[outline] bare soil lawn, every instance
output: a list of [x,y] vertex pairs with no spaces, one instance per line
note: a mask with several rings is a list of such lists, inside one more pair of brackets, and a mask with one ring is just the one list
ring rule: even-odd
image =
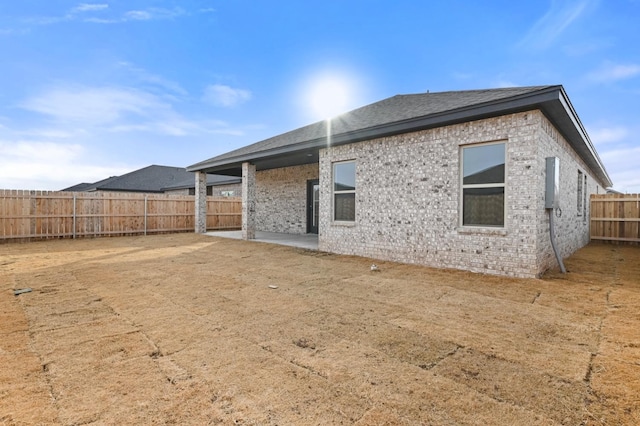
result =
[[[0,245],[0,424],[199,424],[292,425],[320,424],[399,425],[501,424],[640,425],[640,247],[591,244],[566,261],[568,275],[552,271],[541,280],[512,279],[376,261],[380,271],[370,271],[372,260],[191,234],[71,240]],[[34,291],[14,297],[14,289],[30,288]]]

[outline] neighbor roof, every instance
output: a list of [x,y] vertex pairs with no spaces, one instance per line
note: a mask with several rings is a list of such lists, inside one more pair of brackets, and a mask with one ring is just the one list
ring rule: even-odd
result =
[[330,120],[318,122],[238,149],[187,167],[189,172],[202,171],[237,176],[241,175],[241,163],[251,161],[260,170],[304,164],[317,163],[319,150],[328,145],[335,146],[376,138],[502,115],[527,110],[540,109],[563,135],[606,186],[611,186],[611,181],[596,151],[561,85],[550,86],[541,86],[397,95],[351,111]]
[[[140,192],[164,192],[167,190],[174,190],[195,187],[195,177],[193,172],[188,172],[185,168],[179,167],[155,165],[152,165],[130,172],[121,176],[115,176],[93,183],[81,183],[62,190],[63,191],[91,192],[96,191],[117,191]],[[241,182],[240,178],[231,176],[207,175],[207,185],[219,185],[232,184]]]
[[93,183],[80,183],[64,189],[61,191],[74,192],[72,191],[79,192],[90,192],[98,190],[102,185],[105,185],[120,177],[116,176],[113,176]]
[[62,191],[81,191],[86,192],[99,191],[157,192],[163,192],[163,188],[190,179],[195,182],[193,173],[187,172],[185,168],[168,166],[152,165],[136,170],[120,176],[115,176],[90,184],[79,184],[65,189]]

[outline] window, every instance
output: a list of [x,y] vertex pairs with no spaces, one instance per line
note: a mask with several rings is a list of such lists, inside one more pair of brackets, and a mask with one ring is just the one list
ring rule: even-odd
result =
[[355,222],[355,201],[356,183],[355,162],[351,161],[349,162],[333,163],[333,197],[334,221],[340,221]]
[[505,173],[506,143],[493,143],[466,147],[462,147],[462,226],[483,226],[504,227],[505,197]]
[[583,214],[584,203],[584,199],[583,192],[584,194],[583,179],[583,173],[579,170],[578,169],[577,184],[577,215],[580,216]]
[[585,173],[584,178],[583,197],[583,213],[584,219],[582,220],[586,222],[587,210],[587,177]]
[[[212,190],[213,190],[212,186],[207,186],[206,189],[206,194],[207,196],[211,196],[212,194]],[[196,188],[195,187],[193,188],[189,188],[188,193],[189,191],[189,195],[195,195]]]

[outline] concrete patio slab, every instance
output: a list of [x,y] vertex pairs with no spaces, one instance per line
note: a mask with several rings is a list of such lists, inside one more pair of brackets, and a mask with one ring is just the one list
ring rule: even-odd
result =
[[[290,246],[313,250],[318,250],[318,234],[291,234],[268,232],[260,231],[256,231],[256,238],[251,241],[253,241]],[[234,239],[242,239],[242,231],[217,231],[207,232],[205,235]]]

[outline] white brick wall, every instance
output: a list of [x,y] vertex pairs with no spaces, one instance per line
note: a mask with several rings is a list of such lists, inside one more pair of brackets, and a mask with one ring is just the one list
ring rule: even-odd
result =
[[[541,190],[544,195],[544,162],[546,157],[555,156],[560,159],[560,211],[555,213],[556,240],[562,256],[566,257],[585,245],[589,242],[589,226],[590,208],[589,197],[590,193],[604,193],[605,191],[602,185],[597,182],[589,168],[578,156],[566,141],[543,115],[539,114],[540,125],[537,131],[537,135],[541,173]],[[537,201],[540,203],[538,219],[538,247],[537,254],[539,269],[543,271],[557,264],[553,251],[547,250],[550,245],[548,214],[544,209],[544,196]],[[586,214],[578,214],[577,205],[578,184],[577,180],[578,170],[586,174],[587,178]]]
[[[545,157],[555,155],[561,159],[561,207],[564,213],[558,220],[558,242],[565,257],[588,242],[588,221],[576,216],[577,167],[587,174],[590,192],[596,192],[596,183],[591,173],[539,111],[533,111],[335,147],[321,151],[319,172],[321,188],[319,248],[325,251],[479,272],[525,277],[537,276],[555,263],[548,237],[548,220],[544,205]],[[459,152],[462,145],[494,141],[507,141],[506,216],[504,229],[466,229],[459,226],[460,185]],[[334,161],[356,160],[356,222],[352,225],[336,224],[331,222],[331,166]]]
[[256,172],[256,229],[262,231],[296,234],[306,234],[306,196],[307,180],[318,179],[318,164],[307,165],[261,171]]

